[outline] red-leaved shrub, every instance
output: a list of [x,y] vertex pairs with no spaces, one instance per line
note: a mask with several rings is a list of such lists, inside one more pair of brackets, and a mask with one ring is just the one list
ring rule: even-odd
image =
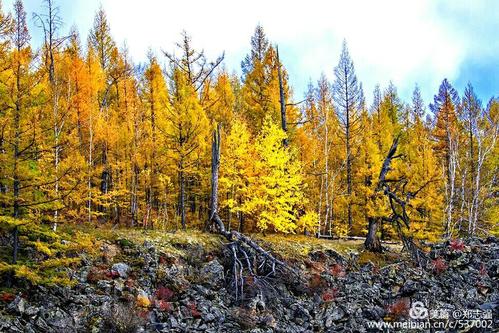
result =
[[484,263],[481,263],[479,271],[480,276],[487,276],[488,274],[486,266]]
[[5,292],[0,295],[0,301],[5,302],[10,302],[14,300],[15,299],[15,295],[11,293]]
[[255,283],[256,282],[255,277],[251,276],[246,276],[244,279],[246,285],[249,286],[253,286]]
[[173,310],[173,306],[171,302],[168,302],[164,300],[157,300],[156,303],[156,307],[161,311],[166,312],[170,312]]
[[344,267],[340,264],[339,264],[335,263],[337,264],[332,265],[330,269],[330,274],[336,277],[344,277],[346,274]]
[[446,271],[448,267],[448,266],[444,259],[439,257],[432,261],[431,265],[433,270],[436,274],[440,274]]
[[336,297],[338,292],[338,289],[336,288],[330,288],[323,292],[321,297],[323,302],[329,302],[333,301]]
[[197,307],[196,303],[192,301],[188,303],[188,307],[193,318],[200,318],[201,316],[201,314],[197,308]]
[[460,252],[464,250],[465,246],[464,242],[462,240],[458,239],[452,239],[449,245],[450,249],[456,252]]
[[126,287],[131,288],[137,287],[136,286],[137,284],[135,280],[130,278],[129,278],[124,282],[126,283],[124,283]]
[[119,272],[111,270],[106,272],[106,277],[111,278],[109,279],[114,279],[119,277],[120,276]]
[[309,288],[313,290],[320,289],[326,287],[327,283],[321,276],[320,274],[312,274],[309,281]]
[[402,298],[398,300],[389,305],[388,304],[387,310],[388,314],[393,318],[407,317],[410,306],[410,300],[407,298]]
[[170,289],[166,287],[162,286],[161,286],[156,290],[155,294],[155,298],[159,300],[168,301],[170,301],[174,294],[174,292]]
[[142,310],[137,312],[138,317],[142,319],[147,320],[149,319],[149,314],[151,313],[147,310]]
[[313,261],[309,260],[307,260],[304,262],[307,268],[313,273],[320,273],[324,271],[325,270],[325,266],[324,263],[320,262]]
[[92,266],[89,271],[87,275],[87,281],[91,283],[95,283],[100,280],[108,280],[112,278],[109,275],[110,271],[106,267],[101,265],[102,266]]

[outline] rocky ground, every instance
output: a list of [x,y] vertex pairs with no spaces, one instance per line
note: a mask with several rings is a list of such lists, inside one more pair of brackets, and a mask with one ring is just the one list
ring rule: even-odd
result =
[[[3,293],[0,300],[0,332],[283,332],[354,332],[377,331],[368,327],[368,321],[390,321],[407,320],[411,304],[421,300],[428,309],[464,310],[469,309],[489,310],[493,313],[492,327],[498,328],[498,304],[499,244],[496,238],[487,238],[433,245],[430,253],[432,260],[427,269],[419,269],[398,254],[385,254],[381,258],[359,251],[351,251],[347,255],[328,249],[314,249],[298,260],[283,259],[300,272],[302,280],[288,274],[259,284],[246,280],[245,300],[236,302],[228,285],[230,262],[224,259],[223,252],[205,248],[195,242],[170,245],[167,250],[149,239],[138,243],[120,239],[100,243],[100,255],[91,257],[83,253],[78,255],[82,258],[81,265],[66,270],[76,282],[73,287],[47,286],[34,286],[11,294]],[[469,330],[474,331],[494,330],[489,328]]]

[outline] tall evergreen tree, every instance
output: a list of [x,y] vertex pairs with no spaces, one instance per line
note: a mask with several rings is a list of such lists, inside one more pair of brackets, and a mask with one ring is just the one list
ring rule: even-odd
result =
[[[117,53],[116,45],[112,38],[109,25],[106,14],[102,6],[96,13],[93,26],[89,34],[89,45],[93,50],[100,65],[100,69],[104,74],[104,80],[105,84],[98,92],[99,114],[104,124],[110,121],[111,106],[114,100],[113,90],[117,85],[117,77],[112,75],[111,70],[115,63],[113,60],[113,53]],[[99,212],[103,214],[107,214],[107,206],[108,204],[107,197],[111,187],[112,178],[112,171],[109,164],[109,150],[110,146],[109,139],[112,135],[107,127],[108,132],[98,141],[101,151],[100,162],[102,170],[101,174],[100,189],[102,200],[98,203]]]
[[412,108],[411,108],[413,120],[417,118],[423,119],[424,116],[426,112],[426,108],[424,102],[422,98],[420,89],[417,83],[413,91],[412,100]]
[[373,100],[370,109],[370,113],[373,114],[379,114],[382,98],[380,86],[379,84],[376,84],[373,91]]
[[355,72],[354,65],[349,54],[346,41],[344,41],[342,47],[339,63],[334,70],[335,80],[332,87],[334,100],[339,120],[342,127],[345,139],[346,157],[346,179],[348,200],[347,209],[347,221],[350,229],[352,225],[352,205],[350,196],[352,195],[353,188],[352,169],[354,157],[353,146],[360,131],[360,113],[359,111],[361,99],[361,93]]
[[90,43],[95,50],[100,63],[102,69],[106,70],[110,67],[111,57],[113,50],[116,46],[114,41],[112,38],[109,24],[107,19],[107,15],[102,7],[100,7],[96,14],[94,19],[94,23],[89,35],[89,39]]
[[470,225],[473,224],[474,210],[477,208],[473,199],[478,194],[474,192],[478,190],[474,185],[474,181],[476,177],[476,135],[478,128],[479,117],[482,112],[481,102],[476,95],[472,85],[468,82],[463,95],[460,116],[465,132],[467,149],[466,156],[466,164],[469,169],[465,196],[466,196],[465,200],[468,208],[468,215],[467,219],[469,224],[468,231],[472,231]]
[[459,105],[459,98],[457,92],[445,78],[439,88],[439,92],[434,98],[434,103],[430,104],[430,108],[434,115],[434,129],[433,134],[437,142],[435,148],[437,154],[443,161],[443,166],[445,171],[446,185],[445,183],[446,201],[447,201],[445,223],[445,237],[451,237],[454,228],[453,221],[453,216],[455,208],[456,182],[458,157],[457,159],[458,149],[458,122],[456,109]]
[[35,95],[39,93],[36,79],[32,70],[33,55],[29,43],[31,38],[27,26],[25,9],[21,0],[17,0],[14,4],[13,21],[13,29],[9,32],[10,43],[12,47],[9,59],[10,75],[6,77],[7,81],[2,83],[8,87],[5,116],[8,121],[4,128],[4,140],[11,144],[4,146],[6,153],[4,162],[7,179],[11,180],[7,186],[13,190],[6,194],[3,211],[4,215],[10,214],[14,219],[13,226],[13,244],[12,263],[16,264],[18,256],[19,242],[19,220],[29,215],[29,208],[43,200],[38,191],[34,191],[42,178],[35,162],[39,157],[39,146],[40,142],[35,105]]
[[205,112],[200,103],[194,87],[185,72],[174,67],[171,94],[171,107],[167,109],[165,134],[166,144],[169,151],[174,162],[174,167],[177,171],[178,193],[178,207],[177,212],[182,228],[186,229],[186,220],[187,182],[192,183],[199,178],[200,166],[199,160],[203,155],[207,148],[207,138],[209,134],[209,123]]
[[256,27],[253,35],[250,42],[251,48],[250,52],[241,63],[241,66],[243,74],[243,82],[245,79],[246,75],[254,69],[257,63],[262,63],[267,52],[270,46],[270,44],[262,26],[259,23]]

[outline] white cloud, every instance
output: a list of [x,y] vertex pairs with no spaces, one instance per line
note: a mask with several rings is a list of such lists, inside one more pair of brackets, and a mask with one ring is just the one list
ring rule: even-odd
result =
[[[428,102],[443,78],[453,79],[458,75],[460,65],[466,58],[473,35],[466,31],[466,27],[453,24],[441,17],[441,6],[450,4],[432,0],[409,1],[386,0],[380,1],[322,1],[318,0],[282,1],[257,0],[247,1],[221,0],[162,1],[144,0],[102,0],[102,4],[107,13],[114,37],[120,43],[126,40],[131,55],[137,61],[143,61],[149,46],[159,55],[162,49],[171,51],[184,28],[192,37],[195,48],[203,48],[211,58],[226,52],[226,67],[230,70],[239,70],[240,62],[249,50],[249,40],[257,23],[262,24],[272,42],[279,43],[282,59],[289,71],[291,80],[299,99],[310,78],[315,81],[323,71],[331,79],[334,67],[337,63],[343,38],[347,39],[359,79],[363,82],[366,95],[370,101],[372,89],[377,82],[386,87],[389,80],[393,80],[402,96],[408,99],[416,82],[422,87],[423,96]],[[84,36],[93,22],[83,22],[98,9],[100,1],[79,0],[72,6],[82,13],[73,13],[71,7],[63,8],[63,14],[71,13],[71,19],[77,21]],[[457,11],[466,13],[467,8],[473,5],[474,11],[469,15],[478,15],[488,9],[473,2],[458,2]],[[61,0],[63,7],[69,5]]]

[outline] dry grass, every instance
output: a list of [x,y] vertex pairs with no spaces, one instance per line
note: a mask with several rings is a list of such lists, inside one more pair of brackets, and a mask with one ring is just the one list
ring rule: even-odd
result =
[[255,239],[262,242],[273,250],[277,254],[286,259],[304,259],[312,252],[322,250],[320,251],[332,250],[344,255],[346,255],[352,252],[358,252],[364,242],[357,240],[335,240],[321,239],[313,237],[301,235],[288,235],[274,234],[265,236],[258,234],[251,236]]
[[[120,229],[85,227],[79,227],[78,233],[85,234],[98,240],[125,243],[134,246],[143,244],[147,241],[155,246],[159,251],[176,256],[189,256],[193,248],[202,248],[204,253],[217,253],[227,241],[221,236],[216,234],[203,232],[195,229],[183,231],[170,232],[159,230],[149,230],[124,228]],[[319,239],[314,237],[298,235],[269,234],[265,236],[261,234],[251,234],[250,236],[267,249],[286,260],[304,260],[314,251],[324,251],[331,250],[347,256],[352,252],[358,254],[360,263],[372,262],[381,266],[393,260],[384,256],[363,251],[363,240],[329,239]],[[397,251],[399,245],[390,245],[390,249]]]

